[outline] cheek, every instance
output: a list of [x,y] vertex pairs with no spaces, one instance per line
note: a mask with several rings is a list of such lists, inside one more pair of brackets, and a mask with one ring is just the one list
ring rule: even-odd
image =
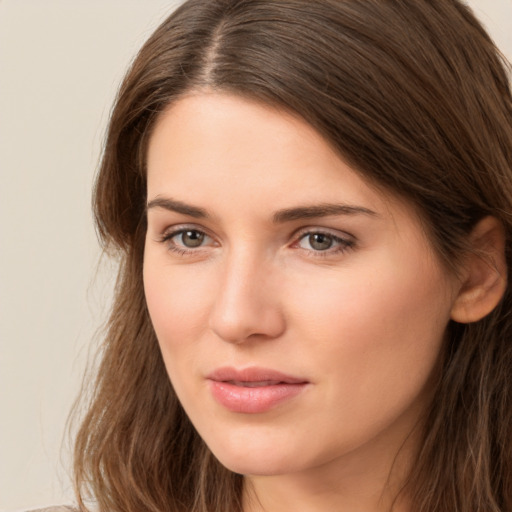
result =
[[354,343],[360,349],[367,345],[379,345],[394,332],[397,336],[395,340],[399,344],[400,339],[409,337],[410,329],[423,329],[433,325],[437,313],[435,305],[439,298],[439,290],[434,286],[426,286],[420,289],[415,278],[412,283],[408,277],[391,274],[385,275],[376,271],[336,273],[314,279],[314,287],[296,286],[291,282],[287,290],[288,304],[290,316],[298,320],[302,328],[318,334],[320,338],[336,338],[350,344]]
[[387,345],[388,349],[394,345],[401,346],[411,344],[416,345],[441,338],[449,319],[452,301],[448,288],[447,277],[438,265],[423,254],[402,259],[398,254],[386,255],[379,259],[374,257],[370,262],[362,258],[353,267],[340,270],[324,276],[316,276],[314,288],[303,283],[298,287],[304,291],[299,295],[299,289],[289,291],[290,300],[299,297],[294,306],[302,311],[296,317],[303,318],[308,327],[317,332],[324,332],[360,349]]
[[191,272],[189,267],[167,265],[164,259],[148,255],[144,263],[144,287],[148,309],[169,378],[175,391],[184,405],[193,404],[198,390],[193,387],[197,374],[197,362],[202,352],[200,342],[208,325],[209,305],[212,299],[211,290],[215,288],[206,275],[196,272]]
[[190,345],[190,341],[197,340],[208,325],[208,312],[212,297],[211,290],[215,288],[208,277],[209,273],[193,272],[185,266],[172,266],[159,263],[154,256],[148,255],[145,260],[144,267],[144,285],[146,300],[150,316],[158,339],[165,357],[166,352],[183,349]]
[[[383,404],[391,409],[405,406],[426,384],[436,363],[448,321],[451,302],[446,293],[446,283],[440,270],[429,265],[400,265],[391,260],[389,264],[358,272],[354,269],[316,281],[316,292],[303,295],[300,301],[294,299],[295,316],[298,320],[298,331],[313,341],[308,356],[331,377],[329,395],[333,401],[344,399],[349,408],[358,408],[360,414],[366,405],[373,412]],[[347,411],[347,407],[338,409]]]

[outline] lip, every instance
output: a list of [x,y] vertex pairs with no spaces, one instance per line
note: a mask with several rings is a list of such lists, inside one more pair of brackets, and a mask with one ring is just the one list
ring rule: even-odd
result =
[[253,414],[263,413],[296,396],[308,386],[309,380],[285,374],[271,369],[254,367],[239,369],[225,367],[217,369],[206,377],[209,382],[212,395],[217,402],[231,412]]

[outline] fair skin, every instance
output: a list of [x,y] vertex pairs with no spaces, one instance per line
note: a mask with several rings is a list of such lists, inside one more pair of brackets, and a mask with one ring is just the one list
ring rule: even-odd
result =
[[[171,382],[188,416],[215,456],[228,468],[245,476],[244,512],[319,511],[374,512],[388,510],[414,457],[416,428],[429,399],[433,376],[448,320],[460,303],[462,285],[439,262],[412,207],[366,182],[334,152],[327,142],[303,120],[281,111],[227,94],[200,92],[182,97],[162,114],[151,137],[148,152],[148,225],[144,261],[144,284],[148,308]],[[293,382],[281,387],[268,376],[256,377],[269,369],[293,377]],[[222,377],[218,368],[240,373],[240,379]],[[409,511],[405,502],[398,501],[396,511]],[[274,391],[285,397],[273,402]]]

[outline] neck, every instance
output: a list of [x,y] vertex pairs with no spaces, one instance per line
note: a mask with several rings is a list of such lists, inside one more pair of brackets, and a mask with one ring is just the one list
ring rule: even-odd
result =
[[395,438],[384,435],[350,453],[313,468],[283,475],[245,476],[244,481],[243,512],[281,512],[286,509],[296,512],[324,512],[331,509],[340,512],[412,512],[407,499],[401,491],[412,466],[417,445],[417,435],[412,434]]

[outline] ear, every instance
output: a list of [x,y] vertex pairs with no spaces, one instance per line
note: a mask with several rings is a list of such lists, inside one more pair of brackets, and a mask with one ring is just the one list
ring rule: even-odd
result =
[[461,287],[451,310],[451,319],[460,323],[466,323],[475,322],[483,318],[495,308],[501,299],[505,291],[507,283],[507,267],[505,255],[505,234],[504,229],[500,221],[493,217],[484,217],[475,227],[468,238],[472,249],[463,262]]

